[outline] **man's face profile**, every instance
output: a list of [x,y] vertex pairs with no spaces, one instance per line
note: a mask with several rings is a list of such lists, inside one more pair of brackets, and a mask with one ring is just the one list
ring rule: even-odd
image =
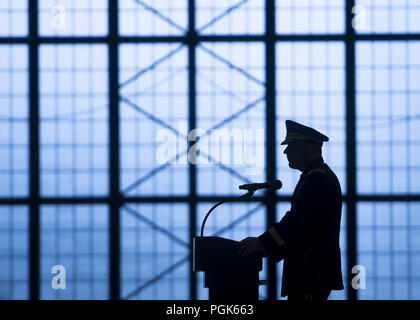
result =
[[289,163],[289,167],[291,168],[295,168],[297,155],[298,154],[297,149],[298,149],[296,145],[298,143],[294,142],[290,142],[287,146],[284,151],[284,153],[286,156]]
[[300,169],[305,160],[305,151],[307,147],[308,143],[304,141],[295,141],[289,143],[284,151],[288,160],[289,164],[289,167],[293,169]]

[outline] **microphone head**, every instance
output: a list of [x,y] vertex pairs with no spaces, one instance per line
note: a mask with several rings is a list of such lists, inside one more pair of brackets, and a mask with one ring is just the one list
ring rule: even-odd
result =
[[273,189],[277,190],[281,189],[282,186],[282,182],[279,180],[274,180],[272,183]]
[[240,185],[239,188],[241,190],[246,190],[250,191],[251,190],[255,191],[261,189],[267,189],[276,190],[281,189],[282,185],[282,182],[279,180],[274,180],[269,182],[263,183],[256,183]]

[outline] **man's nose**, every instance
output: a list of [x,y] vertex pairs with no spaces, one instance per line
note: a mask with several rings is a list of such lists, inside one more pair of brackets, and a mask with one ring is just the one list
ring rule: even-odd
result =
[[289,147],[286,147],[283,153],[286,154],[287,154],[288,148]]

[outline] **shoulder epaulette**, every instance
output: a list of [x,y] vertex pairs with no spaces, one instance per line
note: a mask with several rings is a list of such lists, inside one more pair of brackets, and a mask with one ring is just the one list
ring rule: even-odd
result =
[[324,175],[325,171],[325,170],[319,168],[315,168],[308,172],[308,175],[313,173],[320,172],[318,173],[323,173]]

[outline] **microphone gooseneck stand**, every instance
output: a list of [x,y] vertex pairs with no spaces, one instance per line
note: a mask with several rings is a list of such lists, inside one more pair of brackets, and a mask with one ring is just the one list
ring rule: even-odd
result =
[[221,201],[212,206],[205,216],[201,228],[201,236],[194,237],[194,267],[195,271],[204,271],[204,287],[209,288],[209,300],[229,300],[233,299],[240,300],[258,300],[259,273],[262,269],[262,255],[255,253],[247,256],[243,256],[238,253],[238,242],[233,240],[215,236],[203,237],[205,224],[210,214],[220,205],[227,202],[246,200],[252,197],[255,191],[261,189],[272,189],[276,190],[281,188],[281,181],[274,181],[274,182],[259,184],[249,184],[240,186],[239,189],[247,191],[247,193],[240,196]]
[[201,229],[201,237],[203,237],[204,229],[205,224],[207,219],[212,211],[220,205],[227,202],[231,202],[236,200],[239,199],[244,199],[251,198],[253,195],[255,191],[256,190],[250,189],[248,189],[248,193],[245,194],[240,196],[237,198],[226,200],[221,201],[215,204],[207,213],[203,221]]
[[204,271],[204,286],[209,289],[209,301],[215,301],[236,299],[243,300],[258,300],[259,273],[262,269],[262,257],[255,255],[245,257],[237,255],[237,242],[232,240],[218,237],[204,237],[204,227],[207,219],[213,210],[222,204],[228,202],[248,199],[257,191],[253,188],[249,188],[247,193],[240,196],[218,202],[207,212],[202,224],[200,237],[195,237],[194,249],[195,253],[195,271]]

